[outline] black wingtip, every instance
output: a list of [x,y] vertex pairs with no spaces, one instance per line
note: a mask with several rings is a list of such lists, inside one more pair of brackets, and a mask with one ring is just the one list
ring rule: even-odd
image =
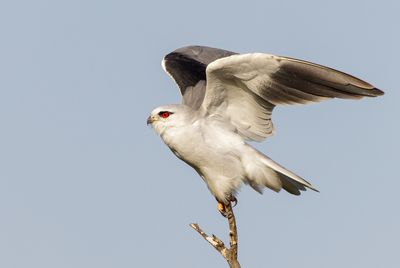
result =
[[375,97],[384,95],[385,94],[384,91],[381,90],[377,88],[373,88],[372,91]]
[[314,188],[308,188],[318,193],[320,193],[320,191],[318,189]]

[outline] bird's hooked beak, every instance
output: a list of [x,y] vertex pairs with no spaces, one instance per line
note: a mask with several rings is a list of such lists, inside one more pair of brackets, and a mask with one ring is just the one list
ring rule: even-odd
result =
[[150,115],[147,119],[147,125],[151,124],[155,121],[157,120],[152,116]]

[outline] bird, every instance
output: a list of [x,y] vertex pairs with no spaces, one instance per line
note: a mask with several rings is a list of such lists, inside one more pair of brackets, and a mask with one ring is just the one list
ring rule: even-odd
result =
[[283,189],[292,195],[298,195],[307,189],[318,191],[311,183],[285,168],[249,144],[249,140],[259,142],[273,135],[272,112],[276,106],[314,103],[334,98],[345,99],[359,99],[365,97],[376,97],[385,93],[363,80],[340,71],[310,62],[293,58],[263,53],[249,53],[241,54],[221,49],[204,46],[186,46],[175,50],[165,56],[162,61],[162,68],[176,83],[182,96],[181,104],[166,105],[155,108],[148,117],[147,122],[176,156],[194,169],[205,182],[212,195],[216,198],[218,210],[224,215],[226,206],[232,202],[236,204],[238,191],[243,184],[248,185],[261,194],[265,187],[277,192]]

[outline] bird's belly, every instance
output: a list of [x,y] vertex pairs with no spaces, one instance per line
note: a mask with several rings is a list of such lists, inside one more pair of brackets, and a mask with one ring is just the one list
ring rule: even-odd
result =
[[244,141],[230,139],[225,135],[220,135],[213,133],[212,137],[205,134],[208,133],[192,133],[190,137],[184,136],[173,140],[179,140],[179,142],[173,142],[167,143],[173,153],[179,158],[195,169],[204,180],[210,190],[219,200],[223,200],[238,188],[243,180],[244,172],[241,160],[241,152],[240,148],[244,145]]

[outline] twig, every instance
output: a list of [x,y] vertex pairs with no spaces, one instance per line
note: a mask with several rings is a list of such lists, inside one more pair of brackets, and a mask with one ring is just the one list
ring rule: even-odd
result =
[[214,235],[210,236],[205,233],[199,226],[200,225],[193,223],[189,225],[196,231],[207,241],[225,258],[231,268],[239,268],[241,267],[239,263],[237,258],[238,250],[238,238],[236,222],[232,207],[230,203],[225,205],[226,215],[229,225],[230,248],[226,248],[223,242],[219,238]]

